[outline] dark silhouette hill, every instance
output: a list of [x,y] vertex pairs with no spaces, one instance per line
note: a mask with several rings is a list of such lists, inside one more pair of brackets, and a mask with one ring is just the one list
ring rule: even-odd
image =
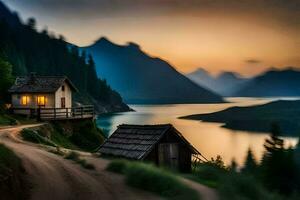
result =
[[97,73],[99,77],[103,77],[120,93],[127,103],[159,104],[178,103],[214,103],[223,102],[222,98],[218,95],[197,85],[178,72],[168,63],[162,59],[151,57],[142,51],[138,45],[134,43],[129,43],[126,45],[116,45],[105,38],[101,38],[92,45],[84,48],[87,52],[91,52],[97,65]]
[[36,23],[35,19],[29,19],[27,23],[23,24],[16,13],[12,13],[0,0],[0,58],[9,62],[13,67],[13,76],[26,75],[31,72],[35,72],[40,75],[64,75],[68,76],[79,90],[81,92],[75,95],[76,102],[95,105],[99,112],[121,111],[125,111],[129,110],[129,107],[123,103],[121,96],[108,85],[105,80],[104,80],[96,76],[95,64],[92,57],[83,52],[81,54],[75,45],[69,45],[62,36],[57,37],[45,30],[38,32],[36,29]]
[[290,67],[283,70],[271,70],[265,73],[254,78],[250,81],[243,87],[234,93],[234,96],[257,97],[265,97],[288,96],[300,96],[300,72],[294,68]]
[[215,77],[210,74],[205,70],[201,68],[198,68],[197,70],[186,75],[187,77],[196,83],[201,86],[203,86],[223,96],[230,96],[234,94],[237,90],[245,85],[249,80],[246,78],[241,77],[239,74],[231,72],[223,72],[217,76]]
[[280,127],[283,135],[294,136],[298,136],[300,129],[300,100],[292,101],[287,101],[281,100],[262,105],[246,107],[232,107],[218,112],[206,114],[197,114],[188,116],[180,117],[186,119],[201,120],[207,122],[211,122],[224,123],[224,127],[235,130],[244,130],[256,132],[269,132],[271,127],[273,123],[277,123]]

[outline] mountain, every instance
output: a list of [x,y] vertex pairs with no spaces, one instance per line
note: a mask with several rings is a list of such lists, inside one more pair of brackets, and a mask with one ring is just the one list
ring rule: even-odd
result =
[[287,96],[300,96],[300,71],[299,71],[292,67],[289,67],[283,70],[271,70],[261,75],[254,78],[236,92],[234,94],[235,96],[258,97],[264,97]]
[[240,76],[239,74],[231,72],[223,72],[216,77],[215,77],[210,74],[205,70],[201,68],[198,68],[197,70],[186,75],[188,78],[196,83],[201,86],[203,86],[213,91],[222,95],[223,96],[230,96],[241,87],[243,87],[245,83],[249,81],[249,80]]
[[23,24],[16,13],[12,13],[0,0],[0,58],[9,62],[13,67],[13,76],[25,75],[31,72],[35,72],[40,75],[65,75],[69,77],[79,90],[81,92],[75,95],[75,100],[78,102],[87,104],[92,103],[95,105],[98,112],[124,111],[128,111],[129,107],[123,103],[121,96],[108,85],[106,81],[98,77],[96,73],[95,64],[92,57],[87,55],[84,53],[80,54],[78,48],[74,46],[70,47],[70,45],[64,41],[63,37],[56,38],[56,37],[48,33],[46,29],[39,33],[36,29],[36,24],[35,19],[30,19],[27,24]]
[[105,38],[101,38],[91,46],[81,48],[93,54],[97,67],[97,76],[105,78],[110,83],[113,88],[118,90],[127,103],[159,104],[178,103],[214,103],[223,102],[222,98],[218,95],[197,85],[178,72],[168,63],[162,59],[151,57],[142,51],[138,45],[134,43],[129,43],[126,45],[116,45]]
[[269,132],[271,128],[272,124],[277,123],[280,127],[281,131],[281,135],[286,136],[298,136],[300,128],[300,100],[292,101],[281,100],[261,105],[245,107],[232,107],[218,112],[206,114],[198,114],[180,117],[180,118],[184,119],[199,120],[207,122],[213,122],[220,123],[224,124],[223,127],[234,130],[243,130],[255,132]]
[[202,68],[199,68],[193,72],[190,73],[186,75],[188,78],[199,85],[214,91],[216,92],[215,87],[213,86],[215,83],[215,81],[214,77],[209,74],[209,72]]

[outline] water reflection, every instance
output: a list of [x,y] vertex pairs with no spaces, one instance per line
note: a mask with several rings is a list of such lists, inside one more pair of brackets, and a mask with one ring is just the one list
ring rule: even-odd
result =
[[[207,158],[214,157],[220,154],[226,163],[229,164],[233,158],[238,164],[242,166],[248,148],[251,147],[257,159],[261,159],[263,151],[263,144],[265,139],[268,135],[265,133],[252,133],[245,131],[235,131],[227,129],[221,127],[222,124],[180,119],[178,117],[186,115],[204,113],[209,113],[219,111],[234,106],[245,106],[263,104],[276,100],[269,98],[227,98],[230,103],[216,104],[183,104],[161,105],[130,105],[136,112],[117,113],[115,114],[98,116],[97,124],[104,130],[106,135],[108,136],[116,129],[119,124],[156,124],[171,123],[184,135],[189,142],[193,145]],[[295,145],[297,142],[297,138],[285,137],[286,145]]]

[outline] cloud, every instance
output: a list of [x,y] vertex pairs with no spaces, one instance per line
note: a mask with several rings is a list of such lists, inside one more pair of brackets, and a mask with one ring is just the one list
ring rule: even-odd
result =
[[248,59],[244,61],[245,63],[252,64],[257,64],[262,63],[262,61],[257,59],[255,59],[251,58],[253,59]]

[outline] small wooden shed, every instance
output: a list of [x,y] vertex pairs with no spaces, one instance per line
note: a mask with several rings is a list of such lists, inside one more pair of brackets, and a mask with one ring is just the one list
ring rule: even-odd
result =
[[112,156],[129,159],[136,160],[150,161],[160,166],[166,166],[182,172],[187,172],[191,170],[192,154],[200,155],[200,153],[183,137],[181,133],[170,124],[156,125],[128,125],[124,124],[118,126],[117,130],[108,138],[100,148],[99,152],[104,155]]

